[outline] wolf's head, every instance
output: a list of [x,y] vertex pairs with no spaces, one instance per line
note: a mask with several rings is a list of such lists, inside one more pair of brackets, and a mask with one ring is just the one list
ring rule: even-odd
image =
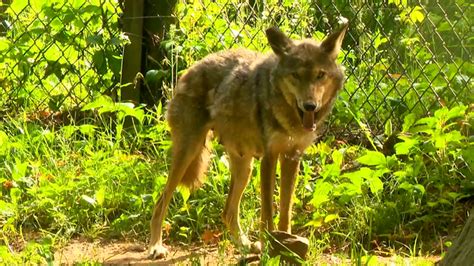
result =
[[279,59],[278,65],[273,72],[273,81],[275,86],[281,90],[287,102],[296,108],[300,116],[304,128],[310,131],[314,131],[318,120],[322,118],[328,113],[331,108],[338,91],[342,88],[344,76],[341,68],[336,62],[348,24],[345,25],[325,38],[321,43],[315,41],[311,39],[307,39],[299,41],[294,41],[289,38],[277,28],[273,27],[266,30],[267,37],[272,49]]

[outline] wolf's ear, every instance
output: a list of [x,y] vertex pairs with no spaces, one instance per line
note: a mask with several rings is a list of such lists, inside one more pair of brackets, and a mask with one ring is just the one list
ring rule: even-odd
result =
[[324,39],[325,40],[321,43],[321,47],[327,53],[329,54],[331,58],[336,59],[340,51],[342,43],[343,40],[348,27],[348,23],[346,23],[338,30],[332,33]]
[[289,38],[282,32],[276,27],[271,27],[266,30],[266,35],[270,45],[275,54],[279,55],[277,56],[282,56],[287,54],[289,50],[293,45],[293,41]]

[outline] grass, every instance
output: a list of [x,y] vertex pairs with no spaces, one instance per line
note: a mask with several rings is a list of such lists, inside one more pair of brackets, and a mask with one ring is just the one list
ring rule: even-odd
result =
[[[83,108],[99,114],[95,124],[70,124],[65,126],[33,119],[27,114],[14,118],[10,117],[0,123],[0,143],[2,197],[0,201],[0,217],[2,242],[0,253],[4,263],[38,262],[53,261],[53,251],[77,237],[93,240],[131,238],[146,242],[148,223],[154,203],[167,178],[170,146],[167,128],[160,109],[155,113],[145,113],[142,108],[125,108],[120,104],[106,102],[99,106]],[[413,258],[443,252],[447,246],[446,236],[462,223],[463,204],[457,204],[464,194],[462,187],[453,187],[432,174],[457,171],[450,183],[458,180],[462,186],[468,158],[462,155],[472,149],[472,140],[445,144],[451,147],[457,147],[455,156],[440,157],[448,162],[440,168],[432,168],[426,158],[440,154],[439,150],[432,154],[428,153],[423,161],[415,160],[419,152],[415,146],[412,152],[400,153],[399,157],[385,155],[357,146],[351,146],[329,138],[308,149],[303,162],[297,190],[293,228],[296,233],[311,238],[309,261],[318,262],[328,254],[338,254],[352,263],[374,265],[384,258],[370,259],[371,255],[398,256]],[[220,218],[228,188],[229,176],[227,159],[221,147],[214,143],[215,149],[209,171],[209,178],[202,188],[193,193],[180,189],[173,198],[165,225],[165,239],[171,243],[193,244],[206,241],[206,232],[212,232],[219,243],[228,243],[229,237]],[[258,163],[256,162],[251,182],[245,191],[241,216],[243,226],[252,238],[256,238],[258,229],[259,195]],[[421,168],[416,175],[417,181],[409,180],[411,174],[405,173],[402,179],[397,179],[404,168]],[[472,112],[464,113],[464,108],[451,118],[461,121],[472,119]],[[135,124],[127,129],[123,129],[128,117],[134,117]],[[438,182],[436,186],[422,180],[425,175]],[[435,222],[429,228],[423,226],[426,221]],[[276,201],[280,197],[275,190]],[[449,219],[451,227],[445,224]],[[456,161],[459,156],[464,160]]]

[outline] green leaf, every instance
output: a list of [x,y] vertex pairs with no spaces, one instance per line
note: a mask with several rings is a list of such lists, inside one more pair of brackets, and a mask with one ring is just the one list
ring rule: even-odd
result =
[[112,107],[114,106],[114,102],[113,101],[110,97],[104,95],[99,97],[98,98],[82,107],[81,111],[85,111],[89,110],[98,109],[104,107]]
[[0,37],[0,52],[2,52],[9,49],[10,48],[12,44],[9,40],[4,37]]
[[386,159],[384,154],[380,152],[376,151],[367,151],[366,154],[358,158],[357,161],[362,164],[372,166],[385,165],[386,163]]
[[357,194],[361,194],[362,192],[362,187],[363,181],[367,176],[371,175],[372,170],[368,168],[364,167],[355,172],[351,172],[345,173],[341,176],[349,179],[353,185],[352,187],[346,186],[346,187],[351,189]]
[[394,148],[397,155],[408,155],[413,147],[415,147],[419,142],[416,137],[412,136],[413,137],[401,136],[398,137],[404,141],[399,143],[395,144]]
[[93,136],[97,127],[93,125],[88,124],[84,124],[79,126],[79,130],[81,133],[90,137]]
[[370,191],[374,194],[376,194],[382,190],[383,190],[383,183],[379,177],[373,176],[369,179],[368,178],[369,186]]
[[63,126],[61,129],[61,130],[63,133],[65,138],[67,139],[71,138],[76,131],[79,130],[78,126],[72,125],[68,125],[70,126]]
[[413,188],[421,192],[421,194],[425,194],[425,187],[423,185],[419,184],[416,184],[412,187],[415,187]]
[[49,61],[53,61],[53,62],[57,61],[61,58],[63,53],[60,48],[56,45],[51,45],[43,54],[45,59]]
[[29,2],[28,0],[13,0],[7,11],[7,13],[14,17],[15,17],[24,9],[28,6]]
[[153,85],[158,83],[167,73],[167,71],[161,70],[157,70],[153,69],[148,71],[147,72],[145,75],[145,80],[149,85]]
[[423,21],[425,17],[420,6],[415,6],[410,13],[410,15],[409,16],[412,23],[422,22]]
[[339,219],[339,215],[337,214],[331,214],[327,215],[324,219],[324,223],[328,223],[334,220]]
[[413,187],[413,185],[405,181],[406,182],[403,182],[398,186],[400,190],[401,189],[408,191],[411,191]]
[[2,155],[6,154],[9,150],[9,138],[7,134],[3,131],[0,130],[0,155]]
[[98,74],[106,74],[108,69],[107,68],[106,57],[104,51],[100,50],[95,52],[94,53],[92,59],[94,67],[96,68]]
[[343,154],[342,152],[338,150],[334,150],[332,154],[333,164],[334,164],[339,167],[342,165],[343,159]]
[[15,213],[15,208],[14,204],[0,200],[0,216],[7,218],[14,215]]
[[325,202],[329,201],[329,194],[333,187],[330,183],[326,182],[325,182],[320,179],[316,183],[312,198],[310,202],[310,204],[311,204],[317,208],[319,207]]
[[95,196],[97,204],[100,206],[102,206],[104,202],[105,198],[105,187],[99,187],[101,188],[97,191],[96,192]]
[[411,113],[406,116],[405,115],[404,122],[402,128],[403,132],[408,132],[408,131],[415,122],[416,120],[416,115],[413,113]]
[[392,120],[390,119],[388,119],[384,126],[384,132],[385,136],[391,136],[393,133],[393,129]]

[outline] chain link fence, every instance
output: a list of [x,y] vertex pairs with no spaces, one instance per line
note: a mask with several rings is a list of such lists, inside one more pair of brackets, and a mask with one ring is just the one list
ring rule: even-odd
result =
[[[150,89],[152,83],[157,85],[147,97],[157,95],[169,97],[181,72],[199,59],[212,52],[233,47],[247,47],[254,50],[270,51],[263,31],[269,26],[276,25],[293,38],[312,37],[320,40],[337,26],[342,17],[350,20],[350,28],[343,45],[344,52],[340,59],[346,68],[347,81],[333,112],[330,128],[339,134],[354,134],[353,130],[369,131],[373,136],[381,133],[384,129],[399,126],[408,113],[423,115],[441,107],[473,103],[473,78],[472,49],[474,40],[472,32],[473,5],[466,0],[447,0],[439,1],[417,0],[354,1],[304,0],[199,0],[193,1],[161,0],[145,2],[145,11],[148,5],[168,6],[169,14],[146,15],[132,19],[157,20],[160,24],[160,35],[145,30],[144,38],[160,50],[160,56],[145,55],[144,87]],[[104,93],[110,93],[119,86],[121,69],[121,49],[126,39],[118,24],[121,4],[111,0],[91,0],[79,1],[1,0],[0,17],[0,113],[22,108],[31,111],[50,110],[54,111],[79,106]],[[152,93],[157,88],[164,93]]]
[[331,1],[250,0],[246,1],[226,0],[176,1],[166,0],[176,6],[172,16],[178,21],[168,29],[168,38],[161,44],[168,57],[161,63],[167,78],[168,90],[172,89],[180,71],[207,54],[218,50],[244,46],[254,50],[269,51],[264,31],[268,26],[276,25],[293,38],[312,37],[320,40],[337,26],[342,17],[350,21],[350,28],[343,45],[344,54],[340,59],[346,68],[347,81],[333,112],[331,128],[337,134],[354,134],[358,131],[368,131],[373,135],[380,134],[384,129],[399,127],[408,113],[423,115],[445,106],[450,107],[457,104],[471,104],[473,100],[473,66],[472,62],[473,32],[472,22],[469,18],[474,16],[472,3],[459,0],[433,1],[416,0],[360,1],[337,0]]
[[82,105],[98,95],[111,92],[120,80],[122,39],[118,24],[119,9],[116,2],[108,0],[66,1],[56,0],[47,1],[33,0],[1,0],[0,7],[0,112],[9,113],[13,111],[22,110],[32,113],[44,113],[49,114],[62,109],[71,109]]

